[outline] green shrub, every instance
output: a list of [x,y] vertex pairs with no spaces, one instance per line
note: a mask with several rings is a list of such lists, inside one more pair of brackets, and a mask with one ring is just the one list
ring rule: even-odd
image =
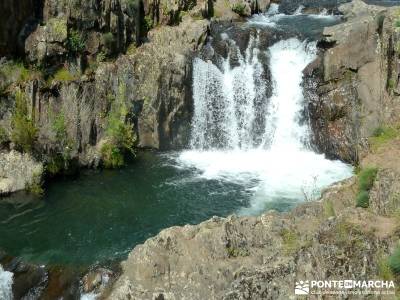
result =
[[101,151],[102,157],[105,167],[110,168],[121,167],[124,163],[124,156],[129,153],[134,154],[134,150],[133,147],[135,142],[135,138],[133,130],[133,126],[127,119],[129,109],[128,108],[125,99],[125,87],[124,83],[120,83],[119,87],[118,96],[115,98],[108,94],[107,98],[111,107],[107,118],[106,137],[106,142],[102,147]]
[[249,256],[249,250],[245,248],[238,248],[230,246],[226,248],[228,256],[229,257],[242,257]]
[[28,115],[28,109],[25,95],[22,91],[18,90],[15,96],[15,109],[14,113],[12,117],[12,124],[11,141],[15,144],[17,148],[23,151],[28,152],[32,151],[34,143],[37,138],[37,133],[38,131],[34,124],[34,122]]
[[136,53],[137,47],[135,43],[131,43],[128,47],[126,53],[128,55],[132,55]]
[[106,59],[106,54],[103,52],[99,52],[96,57],[96,61],[99,63],[100,62],[104,62]]
[[400,273],[400,247],[397,247],[392,255],[389,257],[388,262],[390,269],[395,275],[399,275]]
[[82,53],[85,49],[86,45],[85,44],[85,40],[83,37],[82,33],[76,30],[71,30],[69,33],[68,40],[67,44],[70,51],[76,53]]
[[325,216],[327,217],[331,217],[336,215],[335,210],[333,204],[331,200],[327,200],[323,202],[323,207]]
[[53,176],[60,173],[64,170],[67,170],[69,166],[69,156],[66,156],[62,153],[58,153],[56,154],[51,156],[48,160],[46,166],[46,171],[47,171],[49,175]]
[[362,190],[364,191],[359,191],[356,198],[356,206],[359,207],[364,208],[368,208],[369,206],[369,193],[370,192]]
[[392,90],[395,88],[396,82],[394,79],[389,79],[388,82],[388,87],[391,91]]
[[372,149],[375,150],[389,141],[399,136],[399,129],[394,127],[382,126],[380,126],[374,130],[373,135],[369,140],[371,145]]
[[104,46],[107,52],[107,54],[110,54],[114,52],[114,48],[116,41],[115,37],[114,36],[111,32],[108,32],[103,34],[102,39]]
[[377,172],[378,171],[377,168],[370,167],[365,169],[364,169],[360,172],[358,176],[358,180],[359,190],[362,191],[368,191],[371,189],[376,178]]
[[67,133],[66,132],[66,127],[64,114],[65,113],[61,112],[59,113],[53,117],[52,124],[52,128],[56,135],[56,139],[59,141],[65,139]]
[[394,23],[394,26],[398,28],[400,28],[400,19],[396,19]]
[[120,149],[114,144],[109,142],[108,142],[103,145],[101,149],[101,153],[104,165],[107,168],[115,168],[120,167],[124,165],[124,155]]
[[0,67],[0,73],[9,80],[15,80],[16,83],[21,83],[25,82],[31,78],[32,76],[32,72],[28,69],[26,68],[22,62],[8,62]]
[[52,81],[53,80],[61,82],[66,82],[73,81],[77,79],[77,77],[72,74],[67,68],[61,68],[63,69],[59,69],[50,80]]
[[4,128],[0,126],[0,146],[8,141],[9,139],[7,132]]
[[369,206],[369,199],[370,197],[369,192],[371,188],[372,188],[377,175],[378,169],[373,167],[369,167],[364,169],[363,169],[358,172],[358,192],[356,198],[356,205],[357,207],[368,208]]
[[150,31],[154,26],[154,22],[152,17],[148,15],[149,16],[145,16],[144,21],[144,28],[146,31]]
[[42,185],[43,183],[41,174],[33,174],[31,182],[26,185],[25,188],[28,192],[37,196],[42,196],[44,192]]
[[233,12],[237,13],[238,15],[243,16],[245,15],[246,5],[244,3],[238,2],[239,3],[235,3],[232,7],[233,8],[231,8]]
[[283,242],[283,249],[285,253],[285,254],[290,255],[297,251],[298,250],[300,246],[298,241],[297,236],[294,232],[287,229],[283,229],[285,230],[282,230],[281,235]]
[[392,280],[393,278],[393,274],[391,269],[389,265],[388,258],[382,257],[378,260],[378,274],[380,279],[387,280]]

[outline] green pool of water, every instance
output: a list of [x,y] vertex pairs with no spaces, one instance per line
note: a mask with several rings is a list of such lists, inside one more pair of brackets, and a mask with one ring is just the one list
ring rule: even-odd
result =
[[[196,176],[196,170],[184,169],[174,166],[172,155],[161,155],[148,152],[139,154],[137,160],[121,170],[88,171],[75,179],[58,180],[49,185],[43,198],[35,199],[24,193],[18,193],[9,198],[0,199],[0,247],[15,256],[21,256],[28,261],[39,263],[76,264],[87,265],[125,257],[134,246],[169,226],[199,223],[215,215],[226,216],[247,205],[251,196],[251,183],[246,186],[215,180],[206,180]],[[287,204],[282,203],[282,208],[287,210]]]

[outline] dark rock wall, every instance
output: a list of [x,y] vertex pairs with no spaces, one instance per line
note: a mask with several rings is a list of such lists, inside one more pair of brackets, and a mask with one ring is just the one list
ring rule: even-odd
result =
[[1,14],[0,23],[0,56],[4,55],[15,54],[21,45],[21,39],[23,39],[20,34],[26,24],[35,20],[41,17],[41,7],[42,5],[41,0],[22,0],[18,1],[10,0],[2,0],[0,3],[0,10]]
[[348,22],[324,29],[324,40],[319,43],[321,55],[318,61],[313,63],[313,67],[306,69],[306,95],[309,100],[309,110],[316,148],[332,158],[339,158],[352,163],[357,163],[368,149],[368,137],[372,136],[379,126],[399,123],[399,53],[397,47],[400,36],[395,27],[397,18],[396,9],[388,9],[380,7],[366,6],[361,0],[351,3],[340,8],[348,20]]

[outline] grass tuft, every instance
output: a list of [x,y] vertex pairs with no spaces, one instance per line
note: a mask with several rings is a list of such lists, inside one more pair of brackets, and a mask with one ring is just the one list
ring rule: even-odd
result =
[[390,269],[395,275],[399,275],[400,273],[400,247],[397,247],[394,252],[389,258],[388,261],[388,265]]
[[369,193],[375,181],[377,175],[378,169],[373,167],[367,167],[369,168],[362,169],[358,174],[358,193],[356,197],[356,206],[358,207],[367,208],[369,207],[369,203],[370,195]]
[[399,136],[399,128],[393,127],[383,126],[379,126],[381,127],[376,128],[374,132],[372,137],[369,138],[370,143],[372,150],[376,150],[380,147],[385,144],[389,141]]

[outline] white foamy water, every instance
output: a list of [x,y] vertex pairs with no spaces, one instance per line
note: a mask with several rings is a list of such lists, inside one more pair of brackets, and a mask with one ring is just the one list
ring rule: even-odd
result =
[[278,22],[283,19],[287,19],[294,18],[301,16],[309,18],[318,19],[335,20],[340,18],[340,16],[332,14],[328,14],[327,10],[323,9],[319,14],[303,14],[304,6],[300,5],[292,15],[287,15],[279,12],[279,4],[271,4],[269,9],[266,13],[253,15],[248,21],[250,24],[254,24],[269,27],[276,27]]
[[0,299],[3,300],[12,300],[12,289],[13,277],[13,273],[6,271],[5,272],[3,268],[0,264]]
[[80,300],[96,300],[98,298],[98,294],[94,293],[85,293],[81,295]]
[[351,176],[353,168],[339,161],[332,161],[310,150],[307,144],[310,132],[307,122],[301,122],[302,111],[305,104],[301,85],[302,81],[302,71],[315,57],[315,44],[307,44],[295,39],[280,41],[268,49],[270,60],[270,69],[273,81],[273,95],[269,99],[265,95],[265,84],[262,65],[258,59],[258,38],[251,38],[245,57],[239,57],[239,66],[231,67],[227,58],[221,69],[211,63],[197,58],[194,62],[193,86],[194,94],[194,111],[192,141],[192,150],[183,152],[178,159],[180,165],[199,169],[201,178],[221,180],[251,186],[252,196],[250,206],[238,212],[242,214],[260,214],[270,202],[293,203],[318,196],[322,188]]

